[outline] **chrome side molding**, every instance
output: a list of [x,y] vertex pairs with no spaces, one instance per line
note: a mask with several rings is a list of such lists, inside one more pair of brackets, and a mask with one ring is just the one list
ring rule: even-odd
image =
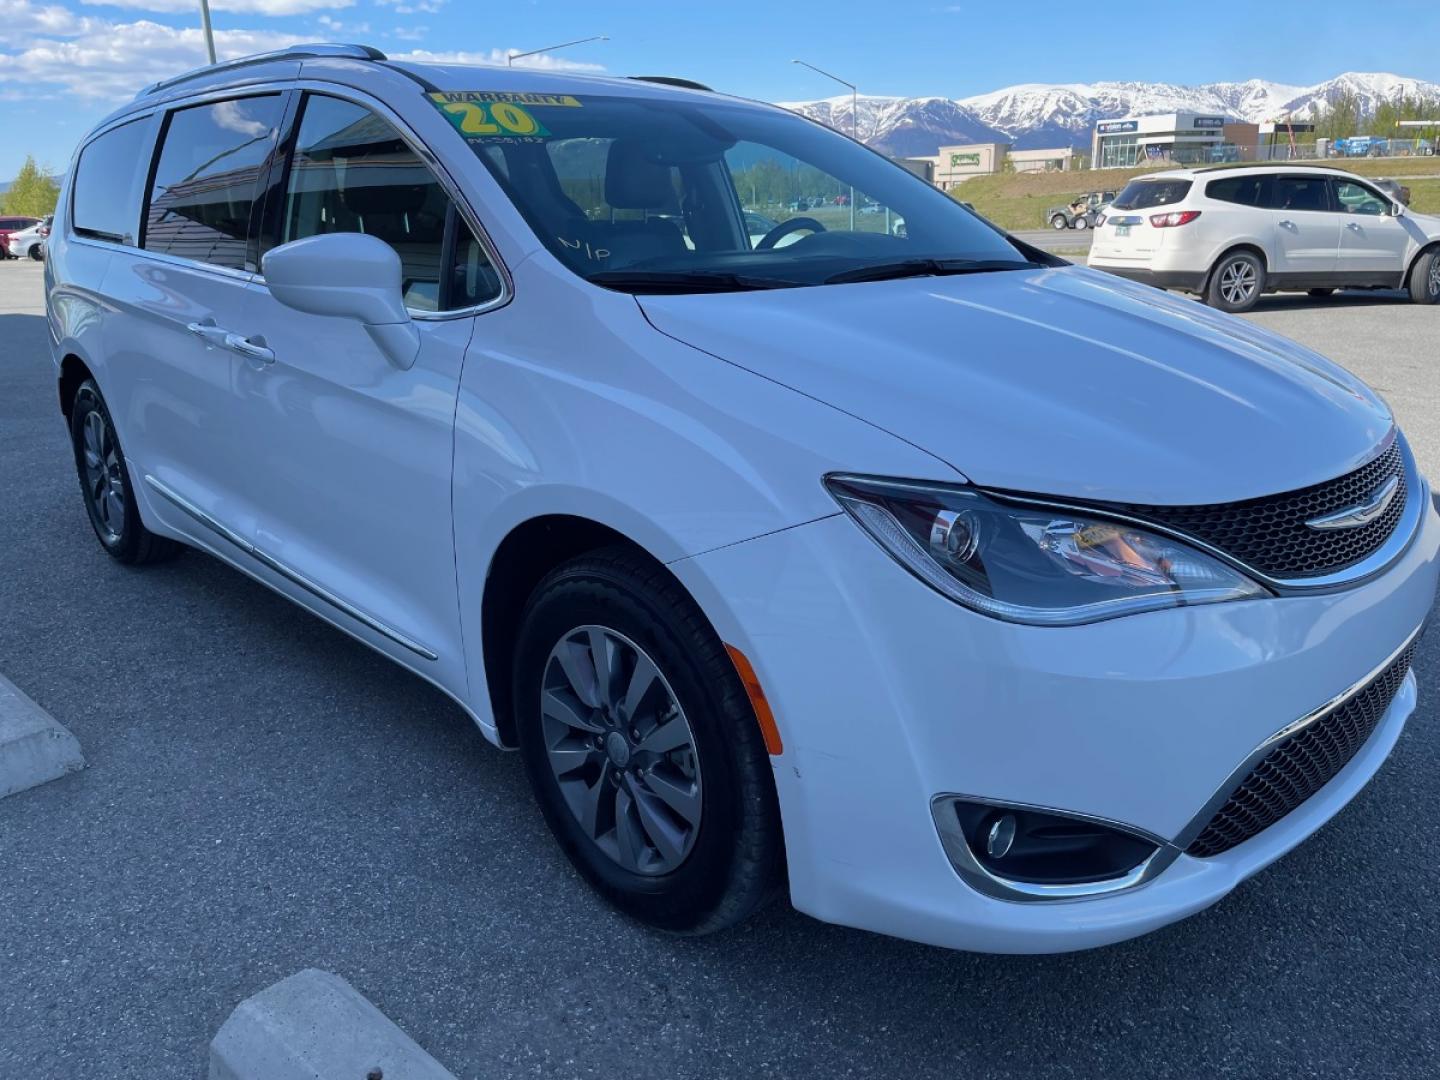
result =
[[347,617],[429,661],[439,660],[436,652],[377,619],[265,552],[201,509],[152,475],[146,474],[144,478],[146,485],[184,513],[231,545]]

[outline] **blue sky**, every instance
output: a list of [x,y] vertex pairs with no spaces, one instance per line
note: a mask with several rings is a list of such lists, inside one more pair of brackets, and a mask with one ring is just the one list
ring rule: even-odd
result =
[[[234,56],[300,41],[351,40],[374,44],[391,54],[433,54],[474,62],[503,62],[506,53],[602,33],[611,40],[534,58],[531,63],[621,74],[678,74],[752,97],[788,101],[830,96],[841,88],[788,62],[796,56],[855,81],[865,93],[962,97],[1024,82],[1163,81],[1187,84],[1258,77],[1299,85],[1313,84],[1345,71],[1382,71],[1440,80],[1440,3],[1397,2],[1363,5],[1353,0],[1314,0],[1228,5],[1150,0],[1144,4],[894,0],[705,0],[211,0],[219,53]],[[88,126],[145,83],[203,63],[197,0],[0,0],[0,180],[11,178],[27,152],[60,169]]]

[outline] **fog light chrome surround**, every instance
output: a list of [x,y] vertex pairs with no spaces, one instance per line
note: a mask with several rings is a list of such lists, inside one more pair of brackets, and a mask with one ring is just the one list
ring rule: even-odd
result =
[[[955,871],[969,885],[986,896],[1014,902],[1044,902],[1077,901],[1101,897],[1136,888],[1152,880],[1172,864],[1182,851],[1170,842],[1130,825],[1089,815],[1039,806],[950,793],[934,796],[931,802],[931,811],[944,849]],[[976,852],[962,825],[957,803],[972,808],[992,808],[998,812],[1008,811],[1041,815],[1097,826],[1143,842],[1154,849],[1147,857],[1125,872],[1098,880],[1061,884],[1046,884],[1005,877],[997,868],[987,867]],[[990,833],[987,829],[978,840],[987,845]],[[1007,843],[1005,850],[1007,855],[1013,847]]]

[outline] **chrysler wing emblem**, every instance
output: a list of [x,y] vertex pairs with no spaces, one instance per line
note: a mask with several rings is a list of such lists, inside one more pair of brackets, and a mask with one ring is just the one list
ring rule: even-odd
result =
[[1305,523],[1310,528],[1318,530],[1347,529],[1361,527],[1377,519],[1385,512],[1398,490],[1400,478],[1395,475],[1374,491],[1365,503],[1343,509],[1327,515],[1309,520]]

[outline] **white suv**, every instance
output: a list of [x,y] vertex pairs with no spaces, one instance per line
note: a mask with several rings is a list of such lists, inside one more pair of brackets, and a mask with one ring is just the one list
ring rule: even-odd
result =
[[[732,924],[780,889],[817,917],[939,944],[996,951],[1074,950],[1139,934],[1207,906],[1331,819],[1380,767],[1417,702],[1411,659],[1440,574],[1440,515],[1385,402],[1333,363],[1261,328],[1026,247],[882,156],[797,114],[692,87],[504,68],[395,63],[357,46],[308,46],[200,72],[144,92],[86,137],[70,170],[45,259],[50,342],[86,513],[105,551],[134,566],[196,548],[220,558],[444,690],[495,744],[518,749],[549,827],[582,874],[618,907],[659,928],[696,933]],[[883,207],[882,215],[822,204],[756,227],[741,198],[773,208],[797,199],[797,180]]]
[[1338,288],[1407,288],[1416,303],[1440,302],[1440,218],[1414,213],[1364,179],[1336,169],[1288,165],[1174,170],[1135,179],[1116,198],[1096,229],[1088,265],[1163,288],[1199,293],[1211,305],[1232,313],[1248,310],[1265,291],[1303,291],[1325,296]]

